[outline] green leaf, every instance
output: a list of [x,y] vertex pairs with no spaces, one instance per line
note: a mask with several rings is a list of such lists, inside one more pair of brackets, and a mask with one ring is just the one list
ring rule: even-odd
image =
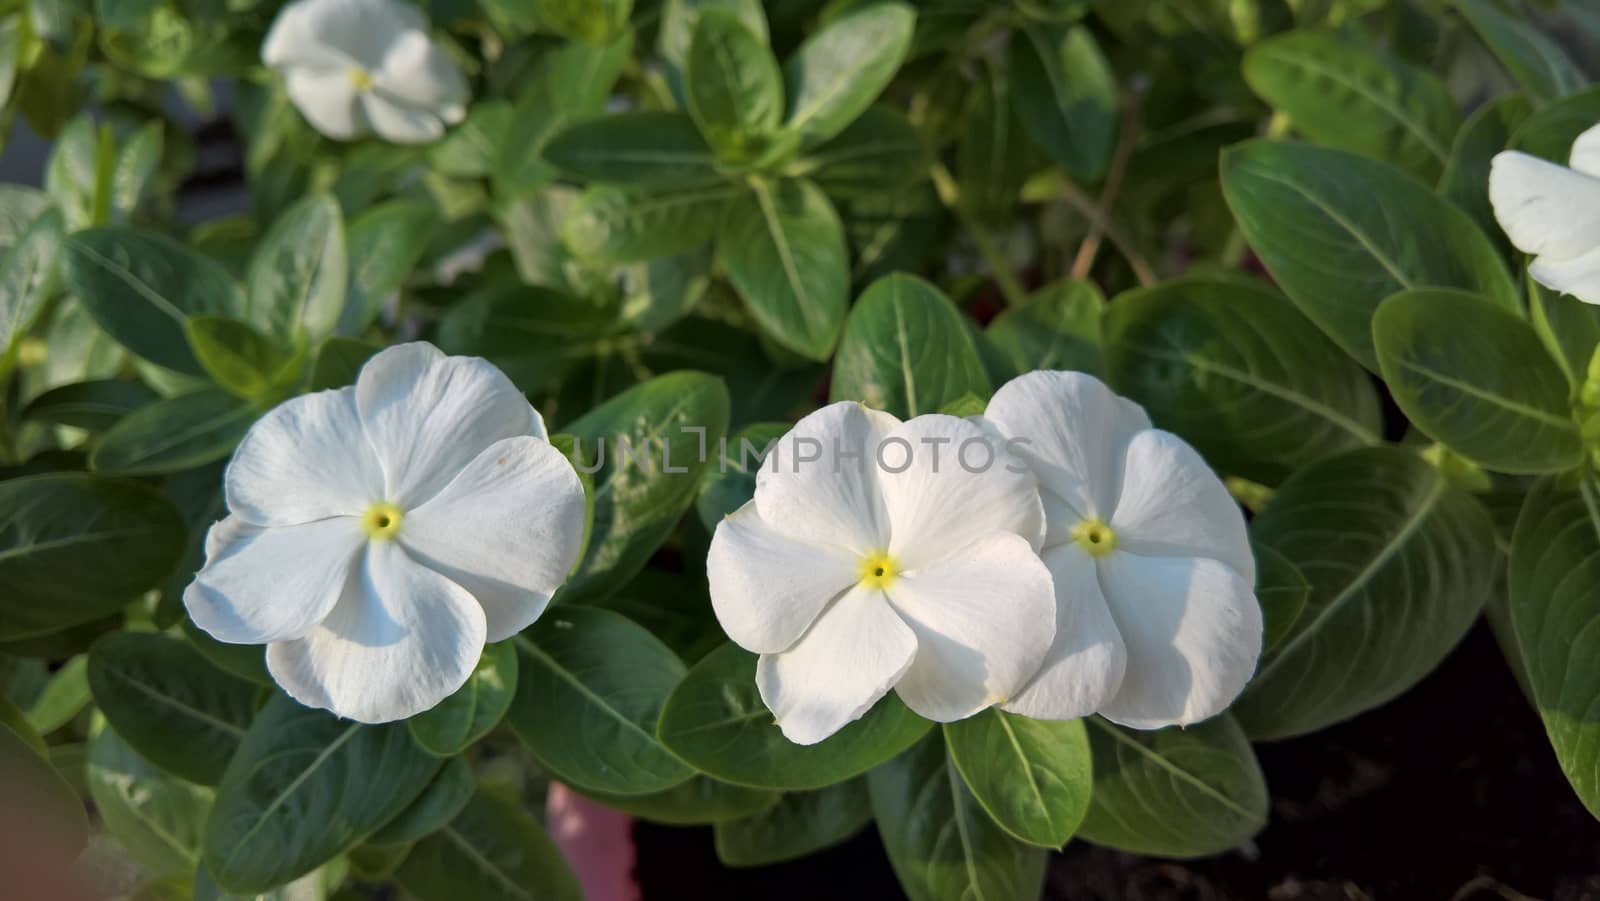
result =
[[[5,693],[0,693],[0,741],[5,742],[5,749],[24,748],[41,760],[48,761],[50,754],[49,746],[30,723],[27,714],[17,708]],[[17,680],[15,674],[9,676],[8,692],[14,692]]]
[[91,432],[105,431],[132,412],[159,399],[153,391],[137,380],[116,378],[69,383],[47,391],[32,400],[21,412],[24,420],[76,427]]
[[480,355],[492,360],[523,390],[535,392],[560,379],[576,362],[598,353],[602,341],[617,332],[614,308],[546,288],[506,282],[479,291],[450,309],[436,333],[439,346],[449,353]]
[[1488,469],[1521,474],[1556,472],[1577,466],[1583,459],[1582,441],[1570,411],[1568,380],[1525,320],[1469,293],[1434,289],[1403,292],[1385,301],[1374,316],[1373,329],[1381,370],[1398,405],[1419,428],[1465,458]]
[[32,221],[0,257],[0,378],[4,378],[14,366],[22,339],[33,331],[58,283],[57,259],[65,232],[61,216],[53,210],[48,210]]
[[1261,830],[1267,821],[1269,798],[1264,779],[1248,739],[1233,718],[1225,714],[1194,726],[1150,731],[1127,730],[1097,717],[1090,718],[1088,731],[1094,762],[1094,795],[1078,836],[1094,843],[1133,853],[1183,859],[1215,855],[1245,843]]
[[291,390],[304,371],[304,356],[261,333],[244,321],[223,316],[202,315],[189,318],[184,326],[192,351],[203,367],[216,383],[236,396],[247,400],[274,401]]
[[1472,624],[1495,580],[1494,528],[1487,514],[1473,498],[1452,487],[1418,455],[1394,447],[1350,451],[1312,464],[1285,481],[1252,524],[1252,539],[1283,554],[1309,581],[1312,589],[1304,610],[1280,644],[1263,655],[1254,679],[1232,711],[1254,740],[1277,739],[1311,732],[1382,704],[1411,687],[1437,665]]
[[760,696],[755,681],[756,657],[729,642],[698,661],[668,699],[657,730],[662,743],[684,761],[715,778],[739,785],[788,791],[819,789],[859,775],[906,749],[931,728],[931,724],[910,712],[896,696],[886,697],[863,716],[820,743],[803,747],[786,740]]
[[317,391],[346,386],[354,384],[364,363],[383,348],[363,341],[348,338],[334,337],[326,340],[318,350],[312,372],[308,390]]
[[407,723],[416,742],[428,751],[442,757],[452,757],[464,751],[498,725],[510,706],[518,684],[518,654],[510,641],[487,645],[478,665],[464,686],[433,708],[409,719]]
[[1600,343],[1600,307],[1585,303],[1570,295],[1561,294],[1544,287],[1530,278],[1528,284],[1530,316],[1534,330],[1551,357],[1555,359],[1574,387],[1581,387],[1587,376],[1589,362]]
[[788,107],[785,128],[800,135],[803,146],[810,147],[835,136],[864,112],[891,81],[910,48],[916,17],[915,11],[905,3],[873,2],[860,5],[828,21],[823,27],[811,34],[784,66]]
[[849,260],[842,223],[829,200],[815,184],[802,179],[785,179],[775,182],[757,180],[724,212],[716,255],[759,326],[779,344],[809,359],[826,360],[837,341],[849,297]]
[[664,65],[667,82],[680,106],[686,105],[686,92],[684,88],[684,71],[699,18],[706,10],[716,10],[733,15],[764,44],[768,42],[768,27],[762,3],[757,0],[666,0],[662,5],[660,26],[657,39],[657,53]]
[[1533,104],[1520,93],[1498,98],[1484,105],[1470,116],[1457,134],[1448,162],[1439,182],[1439,192],[1462,208],[1509,257],[1511,246],[1502,233],[1495,218],[1488,191],[1491,159],[1510,145],[1517,129],[1532,114]]
[[893,192],[926,178],[931,155],[928,146],[914,124],[901,111],[881,105],[872,107],[835,137],[811,151],[794,165],[797,170],[807,173],[830,197],[845,197]]
[[720,862],[729,867],[759,867],[800,858],[848,840],[871,821],[872,813],[864,776],[814,791],[785,793],[776,804],[751,815],[716,823],[714,830],[715,849]]
[[186,639],[212,664],[223,671],[260,686],[274,686],[274,681],[265,667],[265,645],[243,645],[225,644],[212,638],[186,617],[180,624]]
[[[114,161],[110,127],[99,128],[88,114],[79,114],[63,128],[50,152],[45,171],[45,188],[63,217],[69,232],[95,225],[106,225],[103,214],[108,212],[108,183]],[[65,62],[61,57],[54,57],[57,66]],[[70,106],[61,114],[72,115]]]
[[733,785],[698,774],[688,780],[662,792],[643,795],[616,795],[585,791],[586,796],[635,817],[653,822],[682,826],[714,824],[756,814],[777,804],[781,795],[776,792]]
[[526,76],[531,87],[518,98],[495,165],[494,179],[501,192],[513,196],[547,185],[558,173],[542,154],[551,137],[576,120],[601,114],[613,86],[630,58],[631,33],[625,33],[609,43],[601,45],[579,42],[569,43],[541,56],[535,69]]
[[834,366],[830,401],[855,400],[904,418],[935,411],[968,393],[987,397],[992,389],[976,348],[959,311],[936,287],[914,276],[896,274],[877,280],[864,292],[850,314]]
[[394,877],[408,894],[422,901],[460,901],[465,897],[481,901],[582,901],[582,892],[575,876],[537,821],[518,806],[481,790],[447,826],[417,844]]
[[1073,836],[1087,811],[1093,781],[1089,742],[1081,720],[1051,722],[1031,719],[992,708],[967,719],[943,726],[949,757],[977,802],[1002,829],[1021,841],[1042,847],[1060,848]]
[[757,472],[767,451],[775,441],[792,428],[791,423],[757,423],[744,428],[729,438],[727,447],[719,450],[719,458],[716,471],[709,473],[701,485],[696,505],[697,514],[708,533],[713,532],[722,519],[753,498]]
[[253,253],[247,277],[247,304],[242,318],[281,338],[295,338],[306,333],[315,341],[334,332],[340,320],[346,297],[348,272],[343,221],[338,202],[326,194],[314,194],[299,201],[278,216]]
[[1516,80],[1537,100],[1547,102],[1573,93],[1585,86],[1587,81],[1582,71],[1551,38],[1542,33],[1534,24],[1516,19],[1500,11],[1491,0],[1456,0],[1455,5],[1484,42]]
[[62,264],[67,289],[78,299],[100,327],[127,350],[152,363],[187,375],[204,376],[204,371],[191,353],[183,329],[188,316],[207,313],[237,315],[244,307],[241,291],[224,266],[158,235],[114,227],[84,230],[67,237]]
[[228,456],[260,413],[248,403],[223,390],[207,388],[151,404],[126,417],[106,433],[90,454],[91,469],[103,474],[128,475],[150,475],[177,472],[197,467]]
[[1012,99],[1021,124],[1042,150],[1079,180],[1099,181],[1109,166],[1118,130],[1118,102],[1116,76],[1088,28],[1028,24],[1012,38],[1008,59]]
[[1074,370],[1100,375],[1105,367],[1102,346],[1102,318],[1105,308],[1105,300],[1098,287],[1087,281],[1064,280],[1036,290],[1026,304],[1005,310],[985,327],[985,335],[1005,360],[1009,376],[1017,376],[1033,370]]
[[1201,275],[1129,292],[1112,303],[1107,324],[1111,380],[1118,390],[1146,407],[1154,421],[1191,442],[1213,466],[1225,471],[1275,483],[1292,470],[1340,451],[1382,442],[1382,413],[1370,378],[1278,292],[1254,279]]
[[398,816],[367,838],[366,844],[382,846],[393,845],[409,845],[439,831],[457,816],[471,800],[478,788],[471,766],[466,758],[457,756],[447,761],[420,796]]
[[1305,609],[1311,590],[1311,585],[1302,572],[1284,555],[1264,545],[1256,544],[1252,549],[1257,563],[1256,596],[1263,612],[1264,621],[1262,647],[1264,653],[1273,649],[1286,637]]
[[157,633],[116,631],[95,643],[88,658],[88,682],[96,703],[119,735],[150,761],[183,779],[203,785],[217,784],[255,715],[257,686],[218,670],[187,642]]
[[433,204],[424,201],[399,199],[374,206],[356,217],[346,230],[345,241],[348,253],[348,281],[336,333],[348,336],[359,335],[376,320],[383,305],[404,283],[426,251],[439,215]]
[[725,180],[655,187],[593,186],[586,190],[561,224],[561,239],[574,255],[593,265],[611,265],[654,260],[691,250],[710,241],[717,232],[729,202],[742,193],[738,186]]
[[670,754],[655,737],[654,726],[668,695],[683,677],[685,668],[672,651],[643,628],[612,611],[566,604],[550,612],[514,640],[520,659],[518,688],[506,719],[543,766],[561,780],[590,791],[634,796],[662,791],[689,779],[694,772]]
[[670,184],[719,178],[715,157],[690,116],[670,111],[632,111],[589,119],[570,126],[550,140],[544,149],[545,160],[574,176],[602,183],[639,184]]
[[182,553],[185,533],[181,517],[172,504],[155,491],[134,482],[75,473],[30,476],[0,482],[0,583],[5,586],[5,605],[0,610],[0,636],[12,639],[47,633],[112,614],[165,577]]
[[1449,158],[1451,141],[1461,124],[1461,115],[1447,85],[1434,74],[1331,32],[1293,31],[1253,45],[1244,56],[1243,75],[1256,94],[1290,119],[1295,129],[1320,144],[1386,160],[1424,179],[1436,179]]
[[66,662],[51,675],[43,690],[27,710],[27,724],[40,735],[47,735],[66,725],[78,716],[92,700],[86,674],[88,658],[78,654]]
[[1528,495],[1515,529],[1510,554],[1509,582],[1511,612],[1517,639],[1527,666],[1535,703],[1563,772],[1588,810],[1600,818],[1600,724],[1591,713],[1600,694],[1600,671],[1596,646],[1597,584],[1600,580],[1600,497],[1592,478],[1585,478],[1576,489],[1562,489],[1549,479],[1542,482]]
[[784,114],[783,76],[763,37],[748,27],[732,12],[711,8],[697,18],[685,63],[687,109],[710,145],[725,158],[740,161],[760,154],[766,137],[779,126]]
[[51,198],[41,189],[24,185],[0,183],[0,250],[8,249],[34,224],[37,219],[51,208]]
[[720,379],[697,372],[675,372],[630,388],[561,429],[575,437],[581,457],[596,461],[593,533],[578,573],[564,586],[560,597],[569,602],[598,599],[612,592],[639,571],[694,501],[701,478],[714,463],[714,452],[727,430],[729,403],[727,388]]
[[198,861],[203,832],[212,801],[212,792],[164,772],[142,757],[110,727],[103,727],[90,738],[86,782],[97,812],[108,831],[134,859],[156,876],[192,873]]
[[577,40],[595,42],[607,40],[626,28],[634,0],[537,0],[531,4],[539,22],[561,35]]
[[206,829],[202,850],[205,865],[220,886],[236,893],[262,892],[288,882],[333,859],[400,814],[420,795],[439,768],[440,761],[414,745],[403,722],[372,726],[341,720],[326,712],[305,708],[280,693],[271,699],[256,718],[223,776]]
[[881,838],[902,887],[912,901],[948,901],[952,899],[1036,899],[1042,894],[1047,852],[1015,840],[992,821],[965,785],[938,734],[932,735],[891,762],[874,770],[868,777],[872,807]]
[[115,221],[126,221],[135,213],[160,165],[163,151],[163,121],[150,121],[134,133],[117,155],[111,181],[110,210]]
[[1568,162],[1572,145],[1579,136],[1593,126],[1600,115],[1600,88],[1592,88],[1541,107],[1517,127],[1513,134],[1509,147],[1564,165]]
[[[1257,140],[1223,152],[1223,190],[1244,235],[1285,292],[1318,327],[1369,370],[1378,370],[1371,335],[1371,317],[1380,302],[1397,291],[1425,287],[1452,287],[1479,292],[1509,311],[1521,308],[1515,285],[1492,244],[1464,213],[1420,183],[1385,163],[1328,148]],[[1364,186],[1359,192],[1348,189],[1352,183]]]

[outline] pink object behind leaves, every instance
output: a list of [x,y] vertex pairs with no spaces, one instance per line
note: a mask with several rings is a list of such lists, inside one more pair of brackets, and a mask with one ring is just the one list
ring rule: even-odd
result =
[[562,784],[552,782],[547,796],[546,821],[549,834],[574,871],[588,901],[640,901],[641,892],[634,878],[636,851],[632,837],[632,819],[627,815],[600,805],[572,791]]

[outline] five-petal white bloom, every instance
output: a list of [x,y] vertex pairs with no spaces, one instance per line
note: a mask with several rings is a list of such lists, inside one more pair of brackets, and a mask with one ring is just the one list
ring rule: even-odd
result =
[[1034,477],[977,425],[954,417],[929,414],[903,423],[891,415],[845,401],[813,412],[776,443],[758,471],[754,497],[717,527],[707,561],[711,598],[718,619],[733,641],[760,656],[757,669],[758,690],[789,740],[805,745],[820,741],[861,716],[892,688],[913,711],[938,722],[961,719],[1009,698],[1036,672],[1054,636],[1055,600],[1049,574],[1036,552],[1043,533],[1043,512]]
[[1600,304],[1600,125],[1583,133],[1572,146],[1568,168],[1519,152],[1506,150],[1493,158],[1488,189],[1496,218],[1516,248],[1535,256],[1528,273],[1542,285],[1590,304]]
[[395,143],[422,143],[442,137],[445,125],[462,121],[469,96],[467,83],[457,67],[429,36],[426,21],[419,8],[402,0],[296,0],[281,10],[262,47],[262,62],[283,74],[288,96],[319,133],[344,141],[372,133]]
[[1226,709],[1253,674],[1262,644],[1262,614],[1254,593],[1255,565],[1242,513],[1220,480],[1189,445],[1170,433],[1153,429],[1142,407],[1117,395],[1094,377],[1074,372],[1036,371],[1011,380],[992,397],[984,418],[1036,472],[1048,522],[1042,555],[1054,578],[1057,636],[1038,674],[1004,709],[1041,719],[1072,719],[1095,712],[1129,727],[1148,729],[1203,720]]
[[385,349],[365,364],[354,386],[304,395],[281,404],[252,425],[226,470],[224,489],[230,515],[207,533],[205,564],[183,596],[194,623],[221,642],[267,645],[266,662],[273,679],[297,701],[371,724],[402,719],[430,708],[464,685],[487,643],[508,639],[538,618],[580,554],[585,515],[583,486],[568,459],[547,441],[543,420],[502,372],[480,358],[446,356],[428,343],[411,343]]

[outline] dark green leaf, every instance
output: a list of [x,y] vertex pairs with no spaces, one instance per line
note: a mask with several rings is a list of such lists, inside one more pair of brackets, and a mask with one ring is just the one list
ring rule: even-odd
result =
[[1530,316],[1534,330],[1551,357],[1555,359],[1574,387],[1581,386],[1587,376],[1589,363],[1600,341],[1600,306],[1585,303],[1570,295],[1560,294],[1541,285],[1529,278],[1528,283]]
[[326,340],[318,350],[311,376],[309,390],[318,391],[354,384],[363,365],[382,348],[366,342],[348,338],[334,337]]
[[1263,653],[1272,650],[1286,637],[1304,611],[1312,587],[1297,567],[1283,555],[1269,547],[1257,544],[1252,548],[1257,565],[1256,597],[1262,609],[1264,622],[1262,643]]
[[661,20],[657,41],[658,54],[664,64],[667,80],[675,98],[683,105],[686,93],[684,89],[684,73],[694,33],[700,16],[705,10],[719,10],[733,15],[764,44],[768,38],[767,20],[760,0],[663,0]]
[[790,423],[758,423],[744,428],[729,438],[726,449],[720,449],[716,470],[708,474],[701,486],[695,509],[708,532],[713,532],[722,519],[753,498],[757,471],[771,444],[792,428]]
[[929,149],[917,129],[903,113],[888,106],[873,106],[834,138],[810,151],[795,166],[808,174],[830,197],[892,192],[925,178],[930,159]]
[[422,901],[460,901],[464,898],[487,901],[582,901],[582,892],[575,876],[537,821],[513,803],[480,790],[458,816],[445,827],[416,845],[394,878],[408,894]]
[[1087,811],[1093,779],[1089,743],[1082,720],[1052,722],[1032,719],[991,708],[967,719],[943,726],[950,762],[956,767],[975,800],[1002,829],[1021,841],[1042,847],[1060,848],[1072,837]]
[[39,695],[29,707],[26,716],[28,725],[40,735],[48,735],[72,721],[88,706],[92,699],[87,678],[88,657],[78,654],[66,662],[52,674]]
[[1102,321],[1106,299],[1092,282],[1065,280],[1035,291],[1026,304],[1005,310],[986,327],[985,335],[1005,360],[1008,378],[1034,370],[1075,370],[1102,376],[1105,367],[1102,346]]
[[1439,192],[1460,206],[1508,254],[1510,248],[1495,219],[1488,193],[1491,159],[1509,146],[1516,130],[1532,114],[1533,106],[1526,96],[1514,94],[1499,98],[1481,107],[1468,118],[1458,133],[1439,184]]
[[487,645],[482,658],[464,686],[433,708],[409,719],[407,723],[415,740],[425,749],[439,756],[451,757],[462,752],[498,725],[510,706],[518,683],[518,656],[510,641]]
[[336,331],[343,336],[358,335],[375,321],[388,298],[401,287],[426,250],[439,214],[432,204],[415,200],[393,200],[368,209],[351,222],[345,234],[348,257],[348,282]]
[[855,400],[904,418],[934,411],[970,392],[986,398],[992,389],[972,339],[959,311],[936,287],[912,275],[890,275],[870,285],[851,312],[835,363],[830,400]]
[[223,390],[205,389],[149,405],[124,418],[107,432],[91,453],[90,464],[96,472],[128,476],[172,473],[194,468],[227,457],[259,414],[256,408]]
[[758,867],[800,858],[847,840],[871,822],[872,812],[864,777],[858,778],[814,791],[785,793],[777,803],[751,815],[716,823],[714,831],[716,852],[723,865],[734,867]]
[[367,845],[409,845],[437,832],[456,817],[471,800],[477,789],[471,766],[465,757],[455,757],[446,762],[419,797],[397,817],[385,825],[366,839]]
[[79,428],[92,432],[103,432],[134,411],[157,400],[158,396],[141,382],[133,379],[102,379],[68,384],[47,391],[30,402],[22,413],[24,419]]
[[577,123],[553,137],[544,149],[545,160],[572,175],[597,182],[633,184],[680,183],[718,178],[715,158],[692,118],[683,113],[663,111],[636,111],[598,117]]
[[653,822],[684,826],[720,823],[766,810],[778,803],[780,795],[776,792],[733,785],[715,780],[703,775],[696,775],[688,780],[662,792],[644,795],[611,795],[593,792],[584,792],[591,798],[635,817]]
[[1118,101],[1115,75],[1088,28],[1029,24],[1013,37],[1008,58],[1011,83],[1011,97],[1023,127],[1050,157],[1069,171],[1076,178],[1092,182],[1102,177],[1109,165],[1118,131]]
[[1500,11],[1491,0],[1456,0],[1455,5],[1514,78],[1535,98],[1541,101],[1555,100],[1575,92],[1586,85],[1587,81],[1581,69],[1570,59],[1556,42],[1542,32],[1531,22],[1520,21]]

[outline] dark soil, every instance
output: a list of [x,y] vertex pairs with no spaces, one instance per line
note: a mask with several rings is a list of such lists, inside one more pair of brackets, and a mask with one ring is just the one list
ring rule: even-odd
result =
[[[1046,895],[1052,901],[1210,901],[1214,899],[1460,901],[1542,899],[1552,901],[1600,901],[1600,824],[1585,811],[1560,773],[1537,716],[1523,698],[1486,626],[1480,623],[1437,671],[1405,696],[1379,709],[1314,735],[1257,747],[1273,797],[1272,820],[1251,848],[1187,864],[1138,857],[1076,843],[1052,860]],[[752,871],[726,870],[716,862],[710,830],[638,825],[638,874],[645,901],[777,901],[806,899],[892,901],[902,897],[875,833],[869,830],[845,845],[794,863]]]

